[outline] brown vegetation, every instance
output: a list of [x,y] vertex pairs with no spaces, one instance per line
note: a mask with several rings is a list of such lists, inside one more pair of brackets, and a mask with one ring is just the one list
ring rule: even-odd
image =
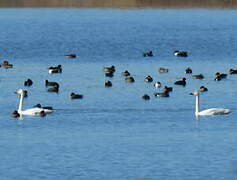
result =
[[125,8],[132,8],[153,7],[204,7],[231,8],[236,8],[237,6],[237,0],[0,0],[0,7],[73,7],[77,8],[92,7]]

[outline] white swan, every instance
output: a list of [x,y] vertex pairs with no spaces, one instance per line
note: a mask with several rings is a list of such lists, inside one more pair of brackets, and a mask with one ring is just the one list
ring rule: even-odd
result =
[[37,107],[29,109],[23,110],[23,108],[24,96],[27,91],[22,89],[20,89],[16,91],[17,92],[15,93],[20,95],[20,99],[18,111],[16,111],[20,114],[18,115],[23,115],[38,116],[43,116],[47,114],[49,114],[53,112],[53,110],[49,109],[42,108]]
[[197,116],[201,116],[216,115],[223,115],[227,114],[231,112],[229,109],[219,108],[212,108],[201,111],[199,111],[200,107],[199,109],[200,105],[200,93],[199,91],[195,91],[190,94],[197,96],[196,97],[196,102],[195,115]]

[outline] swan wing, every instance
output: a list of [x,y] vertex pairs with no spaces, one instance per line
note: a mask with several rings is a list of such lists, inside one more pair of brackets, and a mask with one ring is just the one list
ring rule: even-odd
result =
[[207,109],[202,111],[197,114],[200,115],[204,115],[202,116],[209,115],[221,115],[230,113],[230,110],[229,109],[219,108],[210,108],[212,109]]

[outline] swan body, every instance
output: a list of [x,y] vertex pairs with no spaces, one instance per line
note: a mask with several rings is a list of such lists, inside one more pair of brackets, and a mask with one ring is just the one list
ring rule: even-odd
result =
[[229,109],[219,108],[212,108],[201,111],[199,111],[200,107],[200,92],[198,91],[196,91],[190,94],[197,96],[196,97],[196,102],[195,115],[198,116],[203,116],[218,115],[222,115],[229,114],[231,111]]
[[53,110],[52,109],[48,109],[41,107],[36,107],[24,110],[23,109],[24,96],[26,92],[25,90],[20,89],[15,92],[20,95],[20,99],[18,111],[17,111],[19,114],[20,115],[38,116],[46,116],[44,115],[49,114],[53,112]]
[[200,112],[199,111],[197,115],[203,116],[208,115],[222,115],[230,113],[230,110],[229,109],[219,108],[212,108],[204,110]]
[[33,108],[25,110],[19,111],[18,109],[18,113],[21,115],[37,116],[42,116],[44,114],[49,114],[53,112],[53,110],[41,108],[40,108],[37,107]]

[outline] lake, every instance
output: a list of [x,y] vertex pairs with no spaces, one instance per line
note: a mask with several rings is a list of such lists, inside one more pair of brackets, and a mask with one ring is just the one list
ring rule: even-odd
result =
[[[0,117],[0,153],[1,157],[0,168],[1,178],[6,180],[17,179],[71,179],[93,180],[108,179],[119,180],[123,179],[132,180],[192,180],[207,179],[211,180],[236,179],[237,173],[237,145],[236,140],[237,130],[236,109],[237,93],[237,75],[230,75],[225,79],[218,82],[213,80],[216,72],[228,73],[230,68],[237,69],[237,38],[236,34],[237,24],[237,10],[179,9],[20,9],[0,9],[0,61],[7,60],[13,64],[13,69],[0,68],[0,84],[1,88],[0,103],[1,110]],[[53,107],[55,112],[45,117],[25,117],[21,119],[10,117],[11,112],[18,109],[19,99],[15,92],[19,88],[28,89],[28,96],[25,101],[24,107],[29,108],[38,103]],[[202,85],[206,86],[209,90],[201,95],[201,109],[220,107],[231,109],[231,114],[223,116],[211,116],[195,118],[195,97],[188,95]],[[48,93],[44,83],[46,79],[53,81],[57,81],[60,85],[59,93]],[[161,91],[165,85],[170,86],[174,89],[169,98],[156,98],[153,94]],[[113,78],[104,77],[103,66],[116,66],[116,71]],[[62,65],[63,70],[62,74],[48,74],[48,66]],[[184,72],[187,67],[191,67],[194,74],[202,74],[206,77],[202,80],[197,80]],[[124,78],[120,72],[129,71],[135,79],[135,83],[125,83]],[[188,51],[188,58],[176,57],[172,54],[176,50]],[[71,100],[69,96],[71,92],[83,94],[84,98],[80,100]],[[188,80],[185,87],[175,86],[174,82],[184,77]],[[33,86],[24,88],[23,83],[29,78],[33,80]],[[151,83],[146,83],[143,78],[149,74],[155,80]],[[67,58],[63,55],[76,52],[78,58],[72,59]],[[154,57],[143,57],[143,52],[153,50]],[[109,79],[114,85],[110,88],[105,88],[103,83]],[[161,89],[156,89],[153,85],[155,81],[159,81],[163,84]],[[169,73],[158,73],[160,67],[169,68]],[[148,102],[141,98],[145,94],[149,94],[151,98]]]

